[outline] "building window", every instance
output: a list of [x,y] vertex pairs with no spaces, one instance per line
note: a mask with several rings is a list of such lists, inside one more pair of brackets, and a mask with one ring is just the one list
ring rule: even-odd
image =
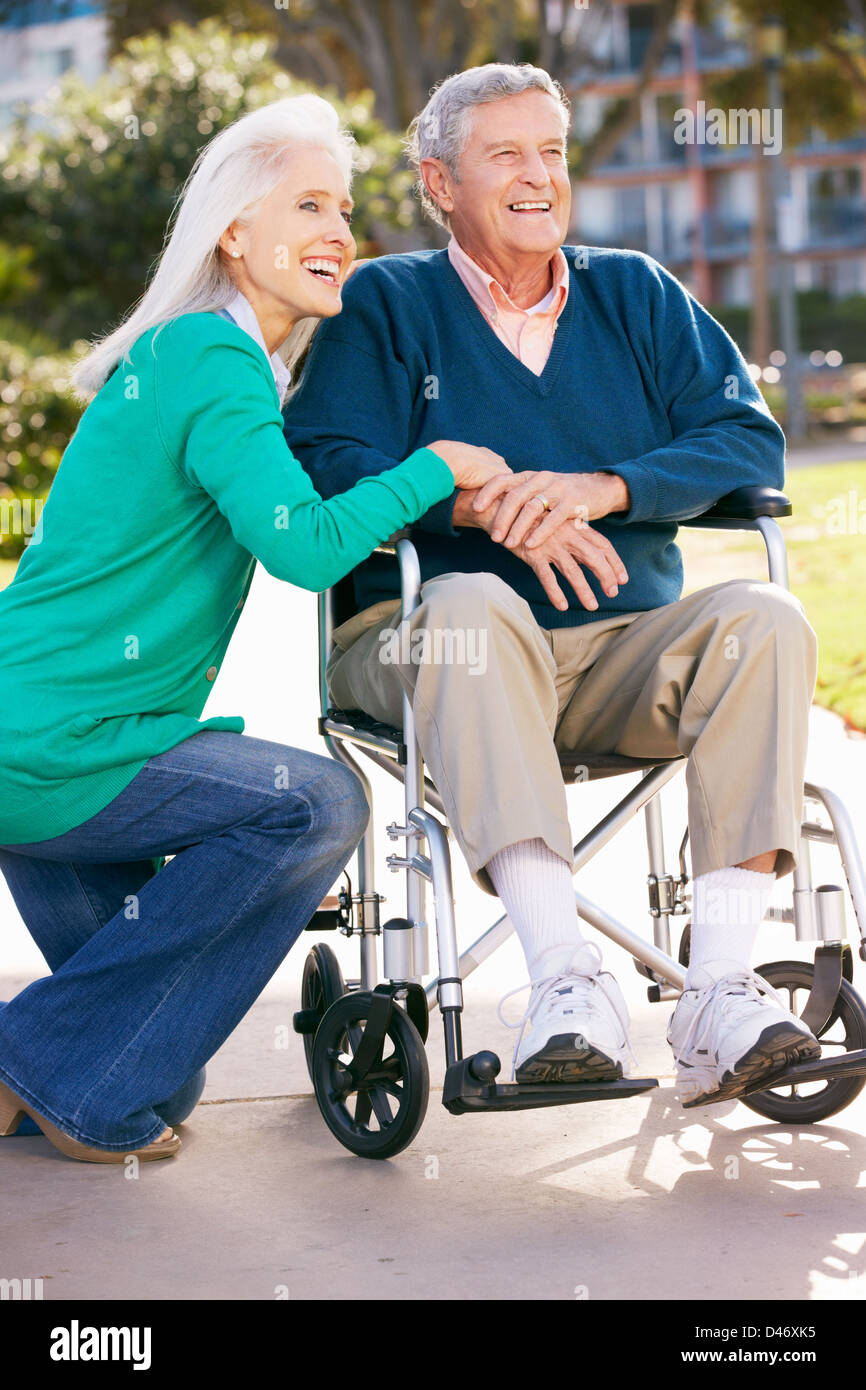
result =
[[65,46],[51,49],[36,49],[30,53],[28,67],[30,75],[39,79],[50,79],[60,76],[74,64],[75,53],[73,48]]

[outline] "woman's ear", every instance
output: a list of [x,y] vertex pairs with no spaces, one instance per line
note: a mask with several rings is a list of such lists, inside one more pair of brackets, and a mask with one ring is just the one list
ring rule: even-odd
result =
[[238,237],[238,225],[234,221],[220,236],[218,244],[223,251],[232,258],[237,259],[242,255],[242,247]]

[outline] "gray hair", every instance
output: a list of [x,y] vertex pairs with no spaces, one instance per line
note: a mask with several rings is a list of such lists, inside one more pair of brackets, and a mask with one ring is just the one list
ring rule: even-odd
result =
[[425,210],[433,221],[447,228],[449,220],[425,187],[420,168],[421,159],[437,158],[443,161],[455,179],[459,182],[459,159],[468,138],[472,108],[534,89],[544,91],[557,102],[563,129],[563,138],[567,139],[571,123],[571,108],[562,86],[543,69],[527,64],[488,63],[448,76],[434,88],[426,105],[411,123],[405,147],[408,159],[417,176],[416,191]]

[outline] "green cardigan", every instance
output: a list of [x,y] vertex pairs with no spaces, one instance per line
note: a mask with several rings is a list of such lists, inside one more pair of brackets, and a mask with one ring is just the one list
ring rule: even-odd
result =
[[[324,503],[286,444],[272,368],[259,345],[239,327],[213,313],[186,314],[141,336],[86,409],[62,459],[37,528],[10,584],[0,595],[0,845],[50,840],[92,817],[122,791],[149,759],[206,728],[243,732],[241,715],[199,719],[242,609],[258,558],[272,576],[317,592],[329,586],[366,557],[375,546],[453,492],[453,474],[440,457],[424,447],[391,469]],[[334,391],[351,392],[352,382],[334,381]],[[306,654],[313,680],[316,653]]]

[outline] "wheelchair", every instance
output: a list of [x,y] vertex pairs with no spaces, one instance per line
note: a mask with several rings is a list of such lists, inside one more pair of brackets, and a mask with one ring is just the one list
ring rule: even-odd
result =
[[[423,768],[410,701],[404,693],[402,729],[381,724],[361,711],[330,708],[325,676],[334,628],[355,612],[351,575],[319,596],[319,730],[331,755],[353,769],[364,786],[373,816],[372,787],[349,746],[404,784],[404,822],[386,826],[391,841],[403,841],[402,852],[387,855],[390,870],[406,872],[406,915],[380,923],[381,896],[374,890],[373,833],[369,826],[358,848],[357,890],[348,882],[315,913],[306,931],[336,930],[360,938],[360,979],[345,982],[333,949],[317,942],[305,959],[295,1031],[303,1036],[307,1066],[323,1120],[339,1142],[359,1157],[385,1159],[411,1144],[422,1123],[430,1096],[426,1049],[430,1013],[438,1007],[443,1024],[446,1070],[441,1103],[453,1114],[533,1108],[632,1097],[659,1086],[656,1078],[626,1078],[602,1083],[498,1083],[501,1061],[491,1050],[462,1055],[463,981],[508,938],[513,928],[504,913],[467,949],[458,955],[448,833],[441,797]],[[780,993],[822,1043],[822,1056],[762,1080],[738,1099],[765,1118],[796,1126],[826,1119],[850,1103],[866,1084],[866,1007],[853,986],[853,955],[846,938],[844,890],[840,884],[812,885],[809,842],[831,843],[838,851],[861,942],[858,955],[866,961],[866,880],[850,815],[837,795],[825,787],[805,783],[800,847],[790,907],[770,908],[768,919],[792,922],[797,942],[816,942],[814,962],[779,959],[755,968]],[[626,950],[646,981],[649,1002],[675,1001],[683,990],[690,938],[686,829],[678,853],[678,874],[665,867],[660,790],[685,767],[685,757],[641,759],[576,752],[561,760],[564,775],[586,781],[639,772],[637,784],[573,847],[575,874],[639,812],[644,812],[648,857],[647,892],[653,940],[644,939],[576,889],[578,916]],[[767,487],[743,487],[728,494],[704,512],[679,524],[693,527],[756,531],[764,538],[770,581],[788,588],[786,545],[776,519],[793,511],[786,494]],[[419,603],[421,578],[418,555],[408,533],[376,548],[395,557],[400,571],[402,618]],[[429,982],[426,887],[432,886],[438,974]],[[676,958],[671,945],[672,918],[682,919]],[[378,937],[383,937],[383,982],[378,981]]]

